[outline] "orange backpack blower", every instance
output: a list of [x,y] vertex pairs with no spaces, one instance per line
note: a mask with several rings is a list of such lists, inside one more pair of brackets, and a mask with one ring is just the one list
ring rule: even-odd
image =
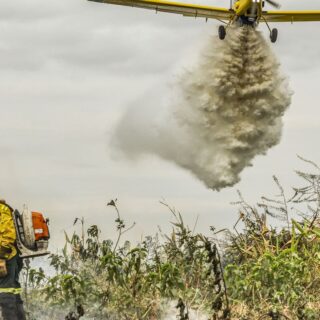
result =
[[16,230],[17,238],[17,245],[19,252],[20,257],[24,258],[35,257],[41,256],[49,254],[48,247],[50,236],[48,224],[48,220],[44,218],[43,214],[38,212],[31,212],[25,207],[21,215],[18,210],[13,211],[13,216]]

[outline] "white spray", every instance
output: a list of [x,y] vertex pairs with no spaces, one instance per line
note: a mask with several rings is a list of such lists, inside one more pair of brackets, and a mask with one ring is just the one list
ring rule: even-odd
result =
[[278,63],[262,35],[251,27],[231,28],[225,40],[211,39],[201,58],[199,65],[182,76],[175,105],[166,119],[155,119],[152,113],[147,114],[136,109],[130,109],[120,122],[114,137],[114,144],[128,155],[132,156],[147,153],[153,153],[190,171],[210,188],[216,190],[236,184],[240,179],[240,174],[244,168],[250,166],[253,158],[258,155],[265,154],[269,148],[279,143],[282,129],[282,117],[291,102],[291,92],[288,88],[286,79],[280,75]]
[[[177,301],[170,301],[168,302],[163,304],[163,305],[165,312],[164,311],[161,317],[161,320],[176,320],[181,318],[177,316],[178,312],[177,307],[176,309]],[[209,314],[204,313],[199,310],[195,310],[191,308],[188,308],[188,315],[190,320],[207,320],[210,318]]]

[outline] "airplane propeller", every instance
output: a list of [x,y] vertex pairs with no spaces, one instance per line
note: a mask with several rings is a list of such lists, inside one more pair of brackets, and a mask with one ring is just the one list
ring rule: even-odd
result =
[[264,0],[272,6],[278,9],[282,6],[277,2],[272,0]]

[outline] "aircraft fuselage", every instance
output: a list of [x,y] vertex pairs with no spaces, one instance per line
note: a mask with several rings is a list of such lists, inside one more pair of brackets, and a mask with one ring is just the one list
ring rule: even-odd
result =
[[[265,0],[238,0],[234,2],[233,9],[235,15],[232,21],[230,21],[228,25],[235,24],[239,26],[248,25],[252,26],[254,28],[258,25],[262,16],[263,9]],[[272,29],[267,25],[270,31],[270,39],[273,43],[277,41],[278,34],[278,30],[276,28]],[[220,26],[218,31],[219,37],[222,41],[226,35],[226,29],[224,26]]]
[[234,2],[233,9],[237,17],[236,22],[237,22],[241,25],[245,24],[254,26],[258,23],[261,16],[262,9],[263,5],[263,1],[261,0],[239,0]]

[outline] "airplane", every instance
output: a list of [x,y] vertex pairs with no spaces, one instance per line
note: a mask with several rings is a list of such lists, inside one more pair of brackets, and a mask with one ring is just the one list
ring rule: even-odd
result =
[[152,9],[158,12],[166,12],[180,14],[189,17],[199,17],[207,19],[216,19],[225,25],[219,25],[218,34],[220,39],[224,40],[227,34],[227,30],[230,26],[235,24],[238,26],[249,25],[255,28],[262,22],[266,24],[270,32],[270,39],[272,43],[276,43],[278,36],[278,30],[275,28],[271,29],[269,23],[276,22],[288,22],[292,23],[297,22],[316,21],[320,21],[320,10],[278,11],[266,11],[264,8],[266,3],[278,9],[281,8],[279,4],[273,0],[238,0],[236,1],[230,0],[230,8],[226,8],[177,2],[165,0],[89,0],[89,1],[141,8],[148,9]]

